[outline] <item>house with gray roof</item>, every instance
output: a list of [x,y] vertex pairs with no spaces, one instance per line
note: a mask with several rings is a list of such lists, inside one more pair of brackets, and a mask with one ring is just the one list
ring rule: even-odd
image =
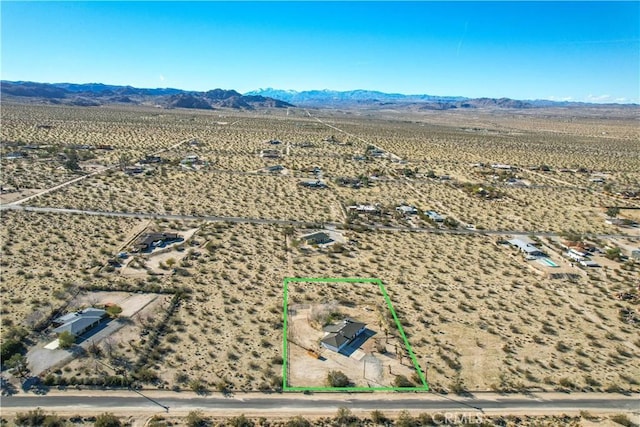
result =
[[151,250],[156,247],[161,245],[179,240],[181,237],[175,233],[155,232],[144,234],[138,238],[134,245],[134,251],[146,251]]
[[326,244],[334,241],[328,233],[323,231],[314,231],[316,232],[309,233],[301,236],[300,239],[305,241],[310,244]]
[[325,326],[324,331],[327,333],[320,342],[322,346],[335,352],[339,352],[346,346],[357,338],[366,328],[366,324],[347,318],[338,324]]
[[425,211],[425,215],[429,218],[435,222],[444,222],[444,219],[446,219],[437,212],[432,210],[427,210],[429,211]]
[[537,247],[535,246],[534,242],[525,237],[522,238],[518,238],[507,241],[512,246],[519,248],[519,250],[527,255],[532,256],[545,256],[546,254]]
[[66,314],[53,320],[53,325],[57,327],[52,331],[58,334],[67,331],[76,336],[80,335],[100,323],[107,315],[106,311],[102,309],[92,308],[88,308],[83,310]]

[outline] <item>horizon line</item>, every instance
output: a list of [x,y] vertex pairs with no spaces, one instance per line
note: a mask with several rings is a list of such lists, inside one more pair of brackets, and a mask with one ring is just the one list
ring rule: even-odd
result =
[[140,87],[129,84],[118,84],[104,83],[95,81],[91,82],[47,82],[27,80],[14,80],[0,79],[0,83],[27,83],[57,85],[67,84],[74,85],[98,85],[122,87],[128,87],[136,89],[151,90],[176,90],[184,92],[205,92],[217,89],[226,90],[232,90],[237,92],[244,96],[248,93],[267,90],[301,93],[314,91],[325,92],[345,93],[361,91],[366,92],[376,92],[387,95],[398,95],[408,97],[413,97],[428,96],[440,98],[464,98],[464,100],[485,99],[505,99],[517,101],[529,101],[534,102],[544,101],[558,103],[569,103],[603,105],[640,105],[640,97],[636,100],[631,99],[623,101],[614,99],[608,101],[609,95],[601,95],[597,96],[591,95],[595,99],[587,100],[576,100],[571,97],[555,97],[557,96],[530,98],[517,98],[506,96],[480,96],[472,97],[461,95],[437,95],[425,93],[406,93],[393,91],[389,92],[376,89],[360,89],[338,90],[326,88],[320,89],[306,89],[302,90],[292,89],[280,89],[269,86],[242,92],[235,89],[227,89],[219,87],[202,90],[194,89],[184,89],[176,87]]

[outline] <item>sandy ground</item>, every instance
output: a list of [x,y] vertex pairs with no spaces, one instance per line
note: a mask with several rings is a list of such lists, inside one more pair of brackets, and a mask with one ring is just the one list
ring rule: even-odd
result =
[[42,189],[27,189],[23,190],[5,193],[0,195],[0,204],[7,204],[43,191]]
[[[470,390],[557,389],[604,390],[615,386],[636,391],[640,382],[638,323],[623,321],[625,312],[637,313],[637,303],[616,299],[615,293],[636,291],[638,265],[611,261],[598,270],[580,270],[577,282],[546,277],[506,249],[495,245],[498,236],[349,231],[348,237],[358,242],[341,253],[299,250],[288,243],[286,226],[167,221],[3,211],[1,260],[2,329],[32,325],[66,303],[76,288],[93,285],[120,290],[187,288],[191,293],[168,322],[151,367],[161,378],[156,386],[188,388],[190,380],[199,379],[211,390],[224,383],[232,391],[277,388],[282,379],[282,277],[379,277],[384,283],[421,366],[427,366],[428,382],[438,390],[452,390],[458,385]],[[638,203],[613,197],[576,169],[605,172],[614,192],[640,186],[640,165],[636,118],[612,110],[605,121],[586,109],[572,112],[526,111],[511,114],[497,111],[451,112],[374,112],[314,111],[321,122],[294,109],[290,116],[249,112],[206,112],[128,108],[81,109],[73,107],[2,105],[2,139],[62,144],[66,141],[113,145],[114,151],[99,153],[93,164],[114,164],[121,155],[134,161],[151,152],[175,146],[161,154],[166,160],[153,175],[133,179],[118,171],[108,171],[31,200],[27,204],[113,211],[215,215],[328,222],[343,222],[345,205],[379,202],[388,213],[377,219],[357,218],[360,222],[410,226],[394,214],[396,205],[409,202],[421,210],[434,209],[463,223],[498,230],[575,232],[581,234],[628,232],[604,223],[603,206]],[[155,277],[142,270],[132,277],[100,270],[142,226],[184,232],[198,227],[199,258],[178,261],[184,273]],[[58,165],[26,160],[3,166],[2,185],[16,183],[22,188],[47,188],[71,179]],[[279,162],[290,171],[290,175],[250,175],[269,164],[257,154],[272,137],[295,144],[310,141],[314,147],[295,147]],[[116,344],[116,352],[131,361],[140,357],[146,337],[142,330],[152,331],[169,303],[164,296],[151,316],[144,316],[135,333]],[[516,188],[498,183],[489,175],[481,175],[472,163],[512,163],[532,187]],[[363,155],[371,143],[408,160],[405,166],[387,159],[353,160],[354,155]],[[306,169],[320,165],[329,188],[320,191],[299,187],[298,180],[311,178]],[[491,202],[464,191],[458,184],[494,185],[503,195]],[[199,171],[181,171],[179,161],[191,152],[209,160],[212,166]],[[359,190],[338,186],[335,177],[381,176]],[[85,375],[91,364],[79,360],[69,375]],[[194,148],[174,145],[188,136],[201,142]],[[529,173],[530,166],[550,165],[552,172]],[[455,178],[450,181],[426,178],[430,171]],[[355,292],[335,293],[335,297],[367,299]],[[345,144],[337,145],[323,141],[334,133]],[[52,130],[37,129],[42,122],[56,122]],[[407,168],[419,174],[410,181],[403,176]],[[616,243],[595,237],[599,247]],[[556,250],[549,255],[565,269]],[[636,236],[624,243],[625,247],[639,244]]]

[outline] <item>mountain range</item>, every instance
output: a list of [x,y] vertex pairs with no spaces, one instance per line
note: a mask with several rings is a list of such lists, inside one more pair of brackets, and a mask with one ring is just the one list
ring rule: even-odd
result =
[[430,110],[441,110],[461,108],[512,108],[517,109],[543,107],[573,107],[596,106],[637,106],[637,104],[597,104],[578,102],[543,100],[518,100],[507,98],[472,98],[460,96],[438,96],[422,94],[418,95],[408,95],[396,93],[386,93],[377,91],[361,90],[344,91],[324,90],[296,91],[267,88],[247,92],[246,95],[254,95],[271,97],[300,106],[316,107],[329,106],[347,106],[368,105],[373,106],[398,105],[411,106],[419,109]]
[[154,89],[112,85],[97,83],[81,84],[67,83],[43,83],[19,81],[0,81],[0,92],[3,99],[17,99],[56,104],[87,106],[96,106],[116,103],[138,105],[151,105],[166,108],[206,109],[229,108],[248,110],[259,108],[314,107],[318,108],[327,107],[410,108],[416,110],[441,110],[482,108],[521,109],[545,107],[567,107],[602,106],[623,108],[628,107],[638,107],[638,104],[594,104],[575,102],[561,102],[546,100],[516,100],[508,98],[470,98],[459,96],[408,95],[365,90],[340,91],[326,90],[295,91],[268,88],[255,90],[242,94],[234,90],[215,89],[207,91],[189,91],[171,88],[158,88]]
[[275,99],[258,95],[243,95],[234,90],[215,89],[204,92],[179,90],[171,88],[155,89],[144,89],[127,86],[108,85],[97,83],[84,84],[62,83],[49,84],[45,83],[0,81],[0,92],[5,99],[14,97],[55,104],[90,106],[118,103],[160,106],[166,108],[182,108],[203,109],[230,108],[251,110],[257,108],[281,108],[293,106],[291,104]]

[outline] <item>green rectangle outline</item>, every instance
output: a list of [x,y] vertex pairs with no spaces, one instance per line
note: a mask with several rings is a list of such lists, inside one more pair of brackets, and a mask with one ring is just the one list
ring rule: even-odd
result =
[[[285,392],[364,392],[387,391],[411,392],[422,391],[429,391],[429,386],[410,345],[394,309],[389,296],[381,280],[376,278],[313,278],[285,277],[283,281],[283,352],[283,365],[282,376],[283,380],[282,389]],[[350,283],[373,283],[378,285],[390,311],[407,350],[420,379],[424,387],[376,387],[372,388],[368,387],[288,387],[287,382],[288,352],[287,338],[288,298],[288,286],[289,282],[322,282],[337,283],[341,282]]]

